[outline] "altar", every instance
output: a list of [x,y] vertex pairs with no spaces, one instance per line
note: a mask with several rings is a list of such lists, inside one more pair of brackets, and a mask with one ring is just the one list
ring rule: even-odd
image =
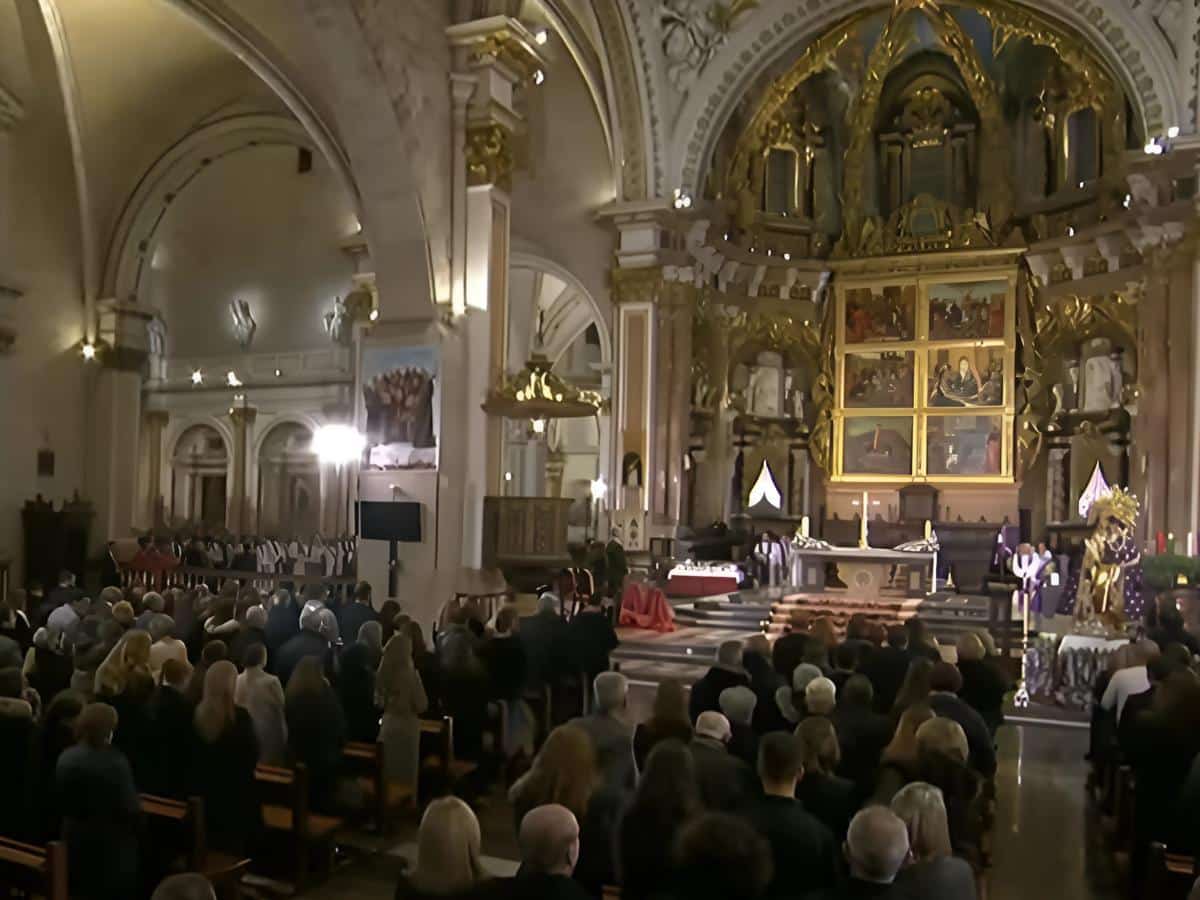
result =
[[898,589],[908,598],[923,598],[934,589],[934,571],[937,553],[931,550],[900,550],[881,548],[846,548],[842,547],[812,548],[793,547],[791,553],[791,583],[806,593],[825,593],[827,564],[834,564],[847,593],[855,595],[876,595],[888,588]]

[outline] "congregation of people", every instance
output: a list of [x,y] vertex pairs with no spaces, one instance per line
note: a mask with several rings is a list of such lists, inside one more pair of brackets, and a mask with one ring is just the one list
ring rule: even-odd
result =
[[1102,810],[1113,814],[1112,788],[1119,773],[1125,772],[1130,796],[1125,798],[1130,834],[1114,836],[1117,852],[1128,856],[1129,880],[1135,897],[1151,877],[1151,845],[1157,843],[1172,852],[1190,857],[1200,854],[1200,684],[1196,664],[1200,641],[1185,627],[1183,617],[1173,598],[1163,597],[1148,609],[1143,634],[1109,655],[1093,686],[1090,756]]
[[416,865],[398,886],[397,900],[455,897],[600,898],[618,889],[625,900],[752,900],[761,898],[973,900],[986,867],[996,759],[994,740],[1009,682],[984,636],[966,633],[957,645],[958,664],[946,663],[919,619],[889,630],[861,616],[852,619],[842,640],[828,619],[809,620],[799,613],[789,632],[772,643],[765,635],[722,643],[715,664],[690,688],[669,679],[658,686],[649,718],[634,723],[629,710],[629,683],[619,671],[599,671],[594,678],[592,710],[551,730],[526,773],[508,789],[523,861],[515,880],[491,877],[481,857],[480,825],[469,806],[448,798],[431,805],[421,822]]

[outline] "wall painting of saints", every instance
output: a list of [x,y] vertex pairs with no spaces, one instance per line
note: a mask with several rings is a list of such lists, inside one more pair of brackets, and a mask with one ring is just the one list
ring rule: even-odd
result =
[[976,347],[929,349],[926,373],[925,405],[934,408],[1002,406],[1004,402],[1005,384],[1005,349],[1001,347],[980,348]]
[[402,345],[398,346],[370,346],[364,350],[362,362],[362,389],[365,408],[370,468],[386,469],[437,468],[437,439],[439,410],[438,371],[439,350],[436,346]]
[[908,408],[913,407],[914,389],[914,353],[910,351],[849,352],[845,357],[843,406],[847,408],[869,408],[873,407]]
[[1002,417],[993,415],[929,416],[926,427],[927,442],[927,475],[993,476],[1001,474]]
[[1001,339],[1005,337],[1006,302],[1008,294],[1008,283],[1004,280],[936,284],[929,287],[929,340],[964,340]]
[[912,461],[913,420],[911,416],[848,417],[844,421],[843,452],[843,473],[855,475],[912,475]]
[[875,288],[850,288],[845,291],[845,344],[894,341],[909,341],[915,338],[916,285]]

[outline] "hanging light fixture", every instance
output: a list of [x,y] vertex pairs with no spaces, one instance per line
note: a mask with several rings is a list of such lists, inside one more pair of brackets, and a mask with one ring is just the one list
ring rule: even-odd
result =
[[579,389],[552,372],[553,364],[544,353],[542,331],[543,317],[539,315],[539,325],[533,349],[526,363],[519,372],[503,378],[489,393],[481,408],[488,414],[513,419],[527,419],[536,433],[544,433],[548,419],[584,418],[597,415],[604,402],[599,392]]

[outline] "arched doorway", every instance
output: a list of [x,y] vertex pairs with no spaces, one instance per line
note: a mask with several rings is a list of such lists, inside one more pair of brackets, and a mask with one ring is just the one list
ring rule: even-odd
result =
[[225,526],[227,507],[227,484],[229,465],[229,454],[224,439],[213,426],[200,424],[187,428],[176,443],[171,462],[171,493],[170,518],[173,524],[203,525],[210,528],[219,528]]
[[282,537],[316,532],[320,529],[321,491],[319,461],[312,449],[312,432],[305,425],[286,421],[272,428],[263,441],[259,450],[258,511],[258,534]]

